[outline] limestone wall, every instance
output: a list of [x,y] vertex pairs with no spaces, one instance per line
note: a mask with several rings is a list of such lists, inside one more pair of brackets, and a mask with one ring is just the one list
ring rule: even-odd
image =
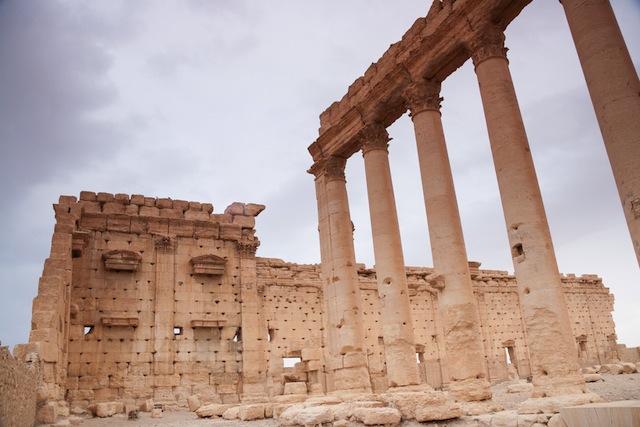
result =
[[11,355],[7,347],[0,347],[0,426],[25,427],[32,427],[35,421],[36,405],[37,365],[30,363],[28,364],[21,361]]
[[[263,401],[281,394],[311,394],[332,390],[333,379],[325,332],[327,328],[319,265],[298,265],[271,258],[256,258],[255,218],[264,207],[260,205],[235,203],[218,215],[209,204],[146,197],[83,192],[79,199],[63,196],[54,207],[57,219],[50,258],[46,261],[34,307],[30,343],[15,348],[17,357],[24,360],[37,353],[39,364],[37,419],[48,422],[63,414],[83,412],[93,402],[117,401],[138,405],[150,399],[168,406],[187,406],[187,399],[195,394],[203,404]],[[480,270],[473,264],[472,277],[481,319],[482,339],[490,380],[503,379],[511,375],[527,376],[530,372],[527,338],[523,328],[515,278],[503,271]],[[617,360],[614,327],[611,317],[613,298],[597,276],[567,277],[562,278],[576,339],[576,351],[586,365]],[[448,384],[447,357],[438,310],[437,291],[430,284],[432,268],[406,267],[417,358],[422,381],[439,388]],[[386,363],[375,271],[358,265],[366,350],[372,386],[376,392],[387,389]]]

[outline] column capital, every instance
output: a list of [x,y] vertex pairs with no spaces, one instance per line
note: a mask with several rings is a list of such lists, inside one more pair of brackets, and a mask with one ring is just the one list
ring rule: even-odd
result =
[[508,49],[504,46],[505,38],[504,31],[494,26],[486,26],[476,37],[469,47],[474,65],[476,67],[485,60],[494,57],[498,57],[507,59],[507,53]]
[[318,161],[310,168],[308,172],[314,175],[316,179],[322,175],[324,175],[327,180],[346,180],[345,176],[346,158],[335,156],[329,156]]
[[441,104],[440,104],[443,99],[440,95],[441,86],[441,82],[434,80],[424,80],[424,81],[412,83],[405,91],[403,95],[408,109],[410,110],[410,115],[413,116],[423,111],[427,110],[440,111]]
[[388,142],[391,140],[385,127],[379,123],[374,123],[365,126],[359,133],[363,155],[372,150],[388,150]]

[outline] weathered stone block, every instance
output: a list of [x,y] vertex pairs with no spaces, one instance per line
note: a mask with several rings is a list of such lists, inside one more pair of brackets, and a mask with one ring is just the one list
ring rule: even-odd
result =
[[304,382],[286,382],[284,388],[284,395],[301,394],[307,394],[307,384]]
[[402,415],[398,409],[386,407],[384,408],[354,408],[353,414],[356,419],[366,425],[395,425],[400,423]]
[[243,421],[249,421],[261,419],[265,419],[265,405],[257,404],[255,405],[244,405],[239,407],[238,418]]

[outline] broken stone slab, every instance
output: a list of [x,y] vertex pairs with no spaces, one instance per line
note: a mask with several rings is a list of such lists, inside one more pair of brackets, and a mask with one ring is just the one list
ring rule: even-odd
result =
[[95,416],[102,418],[111,417],[117,413],[117,406],[115,402],[101,402],[96,404],[96,409]]
[[592,382],[604,381],[604,379],[601,374],[596,373],[592,373],[590,374],[583,374],[585,381],[589,383]]
[[353,414],[356,419],[366,425],[395,425],[400,423],[402,415],[398,409],[387,407],[380,408],[354,408]]
[[221,404],[211,404],[202,406],[195,411],[197,416],[201,418],[218,417],[222,416],[228,409],[237,405]]
[[263,419],[266,417],[267,408],[265,407],[268,405],[260,404],[254,404],[252,405],[244,405],[239,407],[238,418],[243,421],[250,421],[254,420]]
[[332,423],[334,419],[333,413],[329,407],[321,406],[317,406],[305,408],[301,408],[297,405],[288,409],[280,415],[279,420],[281,424],[286,426],[299,425],[312,427],[326,423]]
[[600,396],[594,393],[583,393],[585,394],[558,396],[550,397],[530,398],[521,403],[518,409],[518,414],[534,414],[538,413],[553,414],[558,413],[562,407],[577,406],[592,403],[599,403],[605,401]]
[[419,422],[443,420],[457,418],[463,415],[460,405],[457,403],[445,393],[436,391],[427,392],[410,392],[406,393],[402,392],[387,393],[381,396],[383,400],[388,406],[396,408],[401,412],[404,419],[414,419]]
[[222,414],[222,418],[226,420],[237,420],[239,417],[240,408],[237,406],[235,406],[228,409]]
[[190,411],[193,412],[197,411],[202,405],[201,406],[200,398],[196,395],[192,395],[187,398],[187,403]]
[[626,374],[630,374],[638,372],[637,366],[633,363],[627,362],[623,362],[622,364],[621,362],[622,369],[623,367],[622,372]]

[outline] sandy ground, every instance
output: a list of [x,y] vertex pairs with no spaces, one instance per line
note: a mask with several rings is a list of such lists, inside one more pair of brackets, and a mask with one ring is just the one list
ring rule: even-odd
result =
[[[201,419],[191,412],[164,412],[162,418],[151,418],[150,413],[140,413],[139,420],[128,420],[124,414],[108,418],[102,418],[82,419],[79,425],[83,427],[106,427],[121,426],[158,427],[165,426],[198,427],[208,426],[221,427],[276,427],[280,424],[273,419],[249,422],[235,421],[229,421],[221,419]],[[640,400],[640,373],[632,374],[617,375],[603,374],[604,382],[589,383],[590,390],[598,394],[606,400],[610,401],[627,400]],[[506,393],[508,382],[504,382],[493,386],[494,400],[500,404],[507,410],[513,410],[517,408],[518,404],[528,398],[528,393]],[[430,423],[422,425],[441,426],[469,425],[460,420],[449,423]],[[414,426],[420,425],[420,423],[405,423]]]

